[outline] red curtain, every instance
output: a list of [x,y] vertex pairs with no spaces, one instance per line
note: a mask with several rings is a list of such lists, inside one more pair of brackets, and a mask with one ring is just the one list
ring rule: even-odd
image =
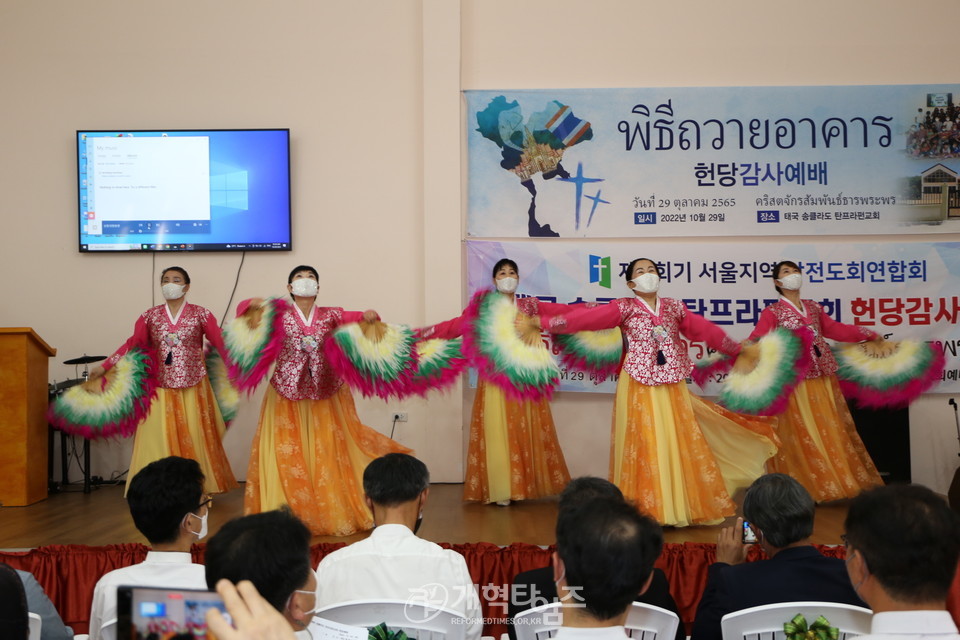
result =
[[[23,553],[0,552],[0,560],[16,568],[32,572],[43,587],[67,624],[77,633],[86,633],[93,589],[100,577],[111,570],[143,561],[149,548],[140,544],[123,544],[98,547],[75,545],[58,545],[42,547]],[[517,573],[549,565],[553,549],[519,543],[504,547],[486,543],[445,545],[464,556],[474,582],[479,586],[484,618],[505,618],[509,586]],[[689,631],[706,579],[707,568],[715,559],[715,545],[703,543],[666,544],[656,566],[664,570],[668,578],[683,621]],[[960,620],[960,566],[950,592],[947,605],[956,620]],[[314,567],[325,555],[345,545],[337,544],[317,544],[311,550],[312,563]],[[820,552],[831,557],[844,557],[844,547],[815,545]],[[502,624],[485,625],[484,634],[498,637],[506,630]],[[193,545],[192,554],[195,562],[203,562],[204,545]],[[763,558],[758,547],[754,547],[748,557],[749,562]]]

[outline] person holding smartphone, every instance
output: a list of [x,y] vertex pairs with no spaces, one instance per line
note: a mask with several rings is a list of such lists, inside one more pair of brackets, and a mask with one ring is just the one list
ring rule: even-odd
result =
[[[854,590],[848,578],[843,559],[824,557],[809,541],[813,532],[815,504],[810,494],[798,481],[787,475],[775,473],[761,476],[748,489],[744,497],[742,517],[738,517],[734,525],[723,528],[718,535],[716,562],[708,567],[707,581],[695,618],[691,636],[693,640],[722,640],[720,620],[728,613],[760,605],[797,601],[823,601],[865,606]],[[752,545],[745,540],[754,537],[769,559],[747,563],[747,553]]]

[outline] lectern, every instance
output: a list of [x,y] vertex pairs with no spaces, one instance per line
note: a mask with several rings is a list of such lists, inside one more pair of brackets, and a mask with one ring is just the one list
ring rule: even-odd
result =
[[47,498],[47,441],[48,437],[46,415],[48,403],[48,358],[57,353],[30,328],[0,328],[0,480],[0,502],[5,506],[24,506]]

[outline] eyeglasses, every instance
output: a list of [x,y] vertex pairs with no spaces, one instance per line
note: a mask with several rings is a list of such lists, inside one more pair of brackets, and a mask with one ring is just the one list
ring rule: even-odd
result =
[[840,538],[845,548],[847,548],[849,545],[847,534],[842,534],[841,533]]
[[211,494],[205,494],[197,508],[197,510],[207,505],[208,510],[212,508],[214,496]]

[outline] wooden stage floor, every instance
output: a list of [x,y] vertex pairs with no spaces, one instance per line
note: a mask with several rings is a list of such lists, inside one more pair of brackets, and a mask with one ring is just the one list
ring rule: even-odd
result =
[[[81,544],[95,546],[146,541],[133,525],[124,499],[122,486],[104,485],[87,494],[74,490],[51,495],[44,501],[25,507],[5,507],[0,510],[0,550],[19,550],[58,544]],[[430,540],[455,544],[481,542],[503,545],[519,542],[546,546],[555,543],[554,529],[557,507],[556,498],[515,503],[507,507],[462,502],[462,484],[433,484],[425,510],[420,535]],[[839,544],[847,509],[846,501],[818,506],[812,543]],[[209,519],[209,535],[213,535],[225,522],[242,514],[243,488],[216,497]],[[665,528],[665,542],[716,542],[718,527]],[[363,533],[348,537],[316,537],[313,542],[349,542],[367,536]]]

